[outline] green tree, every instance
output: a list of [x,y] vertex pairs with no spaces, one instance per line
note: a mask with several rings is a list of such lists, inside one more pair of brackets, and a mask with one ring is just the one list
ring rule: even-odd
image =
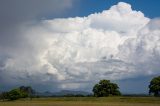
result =
[[8,97],[6,97],[10,100],[15,100],[21,98],[22,95],[19,89],[14,89],[8,92]]
[[[23,92],[23,94],[27,94],[27,97],[31,97],[30,98],[31,100],[34,94],[35,94],[35,90],[31,89],[33,88],[29,86],[24,87],[26,86],[22,86],[18,88],[21,90],[19,91]],[[26,97],[25,95],[24,96]]]
[[10,90],[12,91],[6,92],[2,92],[0,95],[0,100],[4,100],[2,101],[7,100],[15,100],[21,98],[25,98],[30,97],[31,100],[32,98],[32,97],[35,92],[30,86],[26,86],[25,88],[25,86],[21,86],[21,87],[14,89]]
[[93,87],[94,96],[99,97],[104,97],[112,95],[119,95],[122,93],[120,93],[118,85],[114,83],[111,83],[110,80],[100,80],[100,82]]
[[155,77],[150,81],[149,90],[149,94],[154,94],[154,96],[160,96],[160,76],[156,77]]
[[9,93],[7,92],[2,92],[0,95],[0,100],[6,101],[4,100],[8,99]]

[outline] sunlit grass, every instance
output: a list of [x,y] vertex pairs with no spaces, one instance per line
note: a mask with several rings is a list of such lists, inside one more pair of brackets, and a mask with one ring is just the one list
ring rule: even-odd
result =
[[4,102],[0,102],[0,106],[160,106],[160,98],[148,97],[104,97],[100,98],[92,97],[59,97],[57,98],[35,98],[31,101],[28,99],[23,99],[15,101]]

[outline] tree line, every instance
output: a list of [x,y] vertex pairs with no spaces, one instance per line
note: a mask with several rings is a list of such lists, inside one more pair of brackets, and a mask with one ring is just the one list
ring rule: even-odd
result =
[[[115,83],[113,83],[109,80],[100,80],[99,83],[95,84],[92,91],[93,91],[93,96],[97,97],[101,97],[116,96],[120,96],[121,94],[121,92],[119,90],[119,86]],[[4,100],[2,101],[9,100],[14,100],[22,98],[28,98],[33,99],[31,98],[35,96],[34,93],[35,95],[35,90],[31,89],[33,88],[29,86],[21,86],[21,87],[13,89],[7,92],[4,92],[0,93],[0,100]],[[149,88],[149,94],[158,97],[160,96],[160,76],[156,77],[155,77],[150,81]],[[78,94],[77,98],[79,96]],[[71,95],[67,96],[68,97]]]
[[[111,83],[110,80],[100,80],[99,83],[94,86],[92,92],[93,90],[94,96],[99,97],[115,96],[118,96],[122,94],[120,93],[118,85],[114,83]],[[152,95],[156,96],[156,97],[160,96],[160,76],[156,77],[154,77],[150,82],[149,87],[148,85],[149,89],[149,94]]]

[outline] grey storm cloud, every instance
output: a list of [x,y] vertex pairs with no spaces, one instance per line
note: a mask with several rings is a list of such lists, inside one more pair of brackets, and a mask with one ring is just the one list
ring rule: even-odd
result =
[[[19,25],[13,35],[6,39],[2,39],[4,43],[0,42],[0,79],[2,85],[13,85],[30,84],[36,87],[40,86],[47,85],[47,89],[91,89],[92,85],[100,79],[121,80],[131,78],[135,78],[139,76],[153,76],[160,73],[158,69],[160,61],[160,43],[159,45],[160,35],[159,25],[160,19],[150,19],[144,16],[143,12],[132,10],[131,5],[120,1],[117,5],[112,6],[109,10],[105,10],[100,13],[95,13],[85,17],[61,18],[49,19],[45,19],[35,23],[23,24]],[[72,3],[69,5],[65,5],[66,3],[52,9],[62,7],[68,8]],[[35,8],[36,2],[32,2],[33,9]],[[39,15],[39,11],[37,15],[30,15],[34,17]],[[36,12],[39,7],[41,10],[41,6],[36,8]],[[58,0],[53,2],[58,2]]]
[[19,28],[23,26],[26,23],[33,22],[41,20],[41,18],[45,18],[45,16],[52,15],[52,17],[63,14],[63,12],[72,7],[73,3],[73,1],[71,0],[60,0],[62,1],[56,0],[0,0],[0,44],[3,45],[8,45],[8,43],[12,44],[18,40],[19,39],[20,41],[18,34],[17,36],[17,32],[19,32]]
[[[71,8],[72,6],[72,0],[60,0],[62,1],[56,0],[24,0],[1,0],[0,3],[1,22],[1,24],[6,25],[11,24],[18,23],[16,22],[21,22],[32,19],[40,17],[44,18],[43,17],[43,16],[51,14],[59,14],[65,10],[67,8]],[[4,24],[3,23],[4,21]]]

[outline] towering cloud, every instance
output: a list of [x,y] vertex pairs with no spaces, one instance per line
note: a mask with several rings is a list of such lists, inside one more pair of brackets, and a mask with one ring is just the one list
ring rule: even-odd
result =
[[143,12],[132,10],[131,5],[123,2],[121,2],[116,5],[112,6],[109,10],[105,10],[100,13],[95,13],[85,17],[63,18],[59,18],[51,20],[43,20],[39,23],[33,24],[26,24],[21,28],[17,34],[19,38],[15,44],[11,46],[0,46],[0,79],[1,83],[8,85],[15,84],[24,84],[24,81],[26,84],[39,85],[46,85],[51,88],[71,89],[82,88],[88,88],[89,85],[103,78],[107,79],[116,80],[129,78],[133,78],[137,76],[142,76],[155,75],[160,73],[158,69],[160,62],[160,19],[150,19],[144,16]]

